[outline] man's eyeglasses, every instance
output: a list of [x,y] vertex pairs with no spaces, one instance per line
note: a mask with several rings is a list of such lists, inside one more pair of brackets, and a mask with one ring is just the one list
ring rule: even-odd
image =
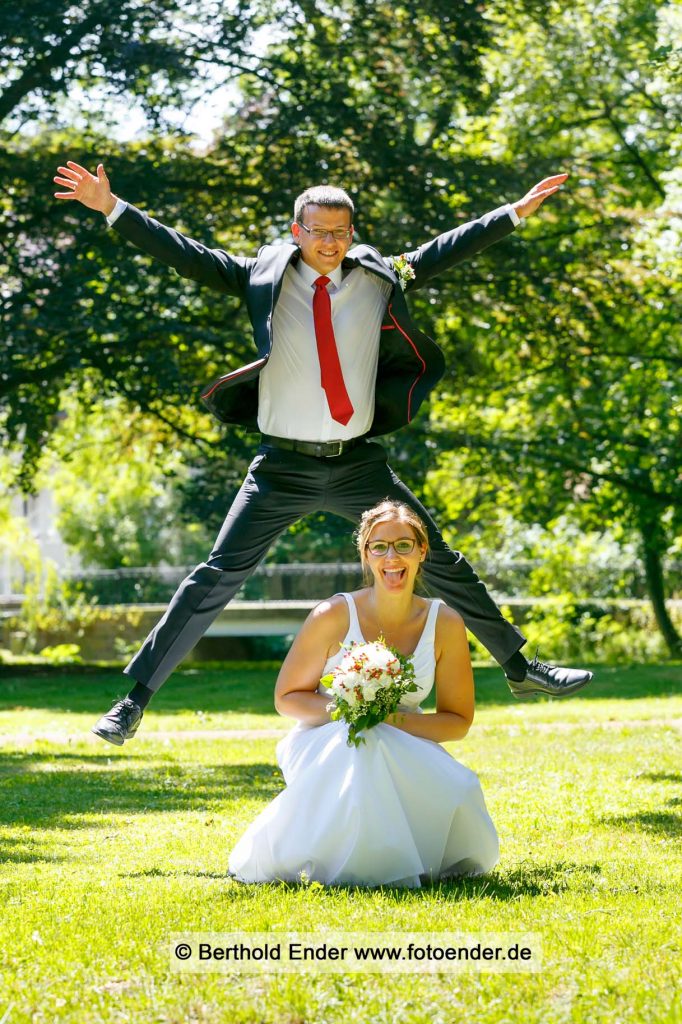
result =
[[304,224],[297,222],[301,228],[305,230],[311,237],[320,240],[324,240],[328,235],[332,235],[335,240],[343,241],[350,238],[352,231],[352,227],[348,228],[338,228],[333,230],[329,230],[322,228],[309,228]]
[[415,538],[401,538],[393,542],[389,542],[382,540],[371,541],[367,545],[367,549],[373,556],[382,557],[386,555],[391,547],[397,555],[408,555],[413,552],[416,542]]

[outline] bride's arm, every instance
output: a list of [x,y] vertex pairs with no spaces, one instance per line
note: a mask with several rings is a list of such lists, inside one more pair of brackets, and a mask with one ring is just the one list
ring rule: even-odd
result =
[[474,717],[474,683],[466,632],[462,619],[456,612],[446,606],[441,606],[438,613],[435,643],[436,667],[435,681],[436,689],[436,713],[398,712],[387,719],[388,723],[413,735],[439,742],[462,739],[467,733]]
[[346,635],[348,624],[347,606],[343,597],[335,597],[316,606],[310,614],[294,641],[282,665],[275,687],[275,708],[281,715],[293,718],[307,725],[315,726],[325,724],[331,720],[326,707],[330,700],[328,696],[316,692],[329,654],[338,648],[339,641]]

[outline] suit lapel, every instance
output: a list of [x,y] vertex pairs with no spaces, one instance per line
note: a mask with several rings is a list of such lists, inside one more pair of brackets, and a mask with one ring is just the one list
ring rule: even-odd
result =
[[341,264],[343,268],[349,270],[356,266],[360,266],[382,278],[395,287],[398,280],[396,275],[389,268],[380,254],[374,247],[365,244],[361,244],[351,248]]
[[[273,295],[273,308],[279,293],[284,275],[289,265],[297,263],[300,258],[300,248],[290,243],[284,243],[279,245],[268,245],[263,247],[259,253],[260,275],[261,280],[267,280],[271,283]],[[351,248],[342,263],[343,270],[350,270],[357,266],[376,274],[394,286],[397,284],[397,278],[376,249],[368,245],[362,244]]]

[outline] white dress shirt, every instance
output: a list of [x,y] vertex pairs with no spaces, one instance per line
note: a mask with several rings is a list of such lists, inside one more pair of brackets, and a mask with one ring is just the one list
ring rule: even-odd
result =
[[327,275],[330,279],[327,290],[330,297],[332,322],[343,378],[354,412],[345,426],[332,418],[321,382],[313,314],[314,281],[321,275],[300,259],[297,265],[287,267],[273,317],[273,343],[270,358],[259,377],[259,401],[258,424],[261,431],[275,436],[308,441],[344,440],[362,435],[370,428],[374,414],[374,396],[381,327],[391,289],[390,283],[358,267],[344,276],[340,266]]
[[[362,435],[368,431],[373,420],[376,375],[382,323],[391,289],[390,283],[357,266],[345,275],[340,266],[327,275],[331,282],[327,287],[331,302],[332,324],[345,385],[354,410],[353,416],[345,426],[332,419],[321,382],[313,315],[314,281],[321,275],[301,260],[287,268],[273,316],[272,327],[273,342],[270,357],[259,376],[258,426],[262,433],[289,439],[318,442],[345,440]],[[118,198],[115,208],[107,218],[110,227],[126,208],[126,203]],[[511,204],[507,209],[514,224],[518,226],[519,218]]]

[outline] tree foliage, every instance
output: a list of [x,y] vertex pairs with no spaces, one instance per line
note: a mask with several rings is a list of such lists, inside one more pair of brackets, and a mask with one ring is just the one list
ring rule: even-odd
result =
[[110,568],[174,564],[201,560],[212,539],[199,523],[180,524],[178,510],[180,501],[177,482],[187,479],[192,470],[164,424],[138,411],[121,398],[100,399],[96,392],[88,394],[87,383],[79,394],[63,394],[59,426],[51,437],[49,457],[44,458],[37,483],[50,490],[57,510],[56,523],[61,537],[84,565]]
[[[189,232],[235,251],[252,252],[265,240],[285,233],[295,194],[313,179],[342,173],[350,187],[361,187],[377,153],[385,153],[385,162],[371,172],[386,194],[400,196],[400,206],[392,212],[390,201],[362,214],[363,233],[379,225],[382,242],[422,206],[411,228],[431,209],[434,231],[448,222],[447,182],[426,186],[426,201],[422,182],[434,174],[426,157],[432,145],[415,143],[425,119],[413,90],[437,95],[434,72],[440,61],[462,84],[438,104],[440,124],[458,97],[475,92],[477,50],[485,33],[478,6],[464,3],[455,15],[445,3],[429,3],[418,18],[415,6],[348,2],[332,16],[320,13],[325,5],[263,5],[257,12],[241,7],[211,47],[204,39],[201,60],[218,67],[230,62],[226,50],[236,53],[248,28],[276,18],[281,39],[241,77],[245,101],[211,151],[198,160],[181,137],[155,133],[140,142],[120,146],[101,133],[100,111],[83,107],[83,130],[49,128],[36,137],[14,136],[0,158],[5,191],[0,210],[3,232],[2,330],[5,342],[1,370],[5,436],[23,443],[26,482],[59,406],[59,390],[93,369],[100,377],[103,393],[114,391],[169,422],[179,434],[217,448],[218,436],[186,412],[203,380],[251,357],[247,318],[230,300],[207,295],[132,252],[88,212],[54,203],[49,183],[56,164],[70,156],[85,162],[105,160],[117,193]],[[144,47],[151,38],[176,46],[173,32],[183,4],[147,5],[132,1],[122,6],[106,33],[86,35],[63,72],[65,81],[94,89],[102,77],[132,101],[153,102],[160,117],[176,96],[171,88],[161,96],[141,73],[118,78],[107,70],[124,44]],[[25,39],[9,25],[7,39],[14,64],[28,73],[42,37],[38,31]],[[56,96],[47,64],[40,84],[16,102],[15,111]],[[167,51],[151,49],[159,59],[148,66],[150,76],[165,74]],[[6,67],[4,94],[12,94],[16,79]],[[180,85],[193,71],[186,60],[177,72]],[[149,13],[156,15],[157,29],[151,34]],[[419,168],[409,156],[412,150],[421,158]],[[87,8],[93,15],[105,5],[92,4]],[[79,26],[84,14],[72,13]],[[369,179],[366,195],[375,194]]]
[[[518,521],[547,524],[566,514],[587,530],[603,529],[639,543],[657,616],[672,650],[679,642],[665,610],[664,560],[679,529],[680,210],[682,182],[678,166],[681,117],[679,5],[662,0],[531,0],[479,2],[342,0],[333,6],[314,0],[192,7],[181,0],[124,0],[105,27],[82,29],[108,5],[94,2],[54,14],[34,0],[35,25],[27,28],[13,15],[3,28],[7,62],[0,65],[0,84],[8,128],[0,161],[5,189],[0,198],[3,350],[0,419],[7,441],[22,446],[26,481],[58,414],[62,389],[93,381],[101,402],[116,398],[156,419],[196,469],[184,483],[184,515],[216,525],[247,461],[251,440],[238,430],[223,434],[198,410],[197,389],[212,375],[251,359],[248,323],[233,300],[202,291],[132,251],[88,212],[54,203],[49,184],[55,164],[70,156],[87,165],[105,161],[116,193],[199,238],[245,254],[286,233],[295,195],[314,180],[340,182],[356,194],[358,238],[395,253],[520,194],[537,179],[562,169],[572,173],[567,188],[512,237],[410,298],[417,319],[439,339],[450,368],[427,416],[389,442],[393,459],[406,481],[421,490],[427,464],[441,460],[427,492],[434,509],[460,531],[512,514]],[[199,157],[176,124],[197,93],[237,74],[241,96],[212,145]],[[84,97],[118,95],[149,114],[149,136],[126,144],[112,142],[106,131],[107,107],[84,105],[77,128],[68,120],[76,87]],[[30,115],[51,121],[30,134],[15,128]],[[67,60],[54,60],[60,45],[80,32]],[[269,44],[256,51],[250,41],[270,24]],[[327,524],[328,551],[338,542]]]
[[172,125],[172,110],[185,111],[201,91],[252,70],[251,37],[261,22],[247,1],[237,0],[228,6],[218,0],[208,0],[199,5],[183,0],[96,0],[54,5],[42,0],[23,0],[22,4],[5,5],[0,31],[0,124],[9,123],[12,130],[32,123],[64,123],[79,106],[84,120],[94,123],[115,115],[116,105],[108,112],[106,102],[119,101],[126,108],[137,102],[155,128]]
[[[550,522],[566,510],[587,529],[615,528],[623,538],[637,537],[658,622],[671,650],[679,651],[680,640],[665,608],[664,559],[680,532],[681,453],[679,372],[681,363],[679,259],[670,258],[670,230],[679,196],[675,163],[680,142],[681,98],[656,61],[668,7],[627,2],[596,5],[552,3],[541,14],[532,3],[500,13],[499,28],[506,43],[504,59],[492,58],[489,80],[498,97],[483,125],[472,124],[472,142],[483,149],[502,146],[510,152],[548,154],[566,164],[576,180],[569,196],[516,238],[513,264],[496,282],[496,289],[476,346],[479,368],[474,378],[443,394],[435,414],[445,428],[442,438],[457,454],[443,463],[446,477],[455,472],[477,480],[475,517],[494,517],[496,510],[509,509],[526,522]],[[466,333],[477,330],[475,315],[459,328]],[[460,506],[455,487],[450,487],[452,513]],[[481,380],[488,381],[488,393],[480,403]],[[442,474],[433,485],[442,494]]]

